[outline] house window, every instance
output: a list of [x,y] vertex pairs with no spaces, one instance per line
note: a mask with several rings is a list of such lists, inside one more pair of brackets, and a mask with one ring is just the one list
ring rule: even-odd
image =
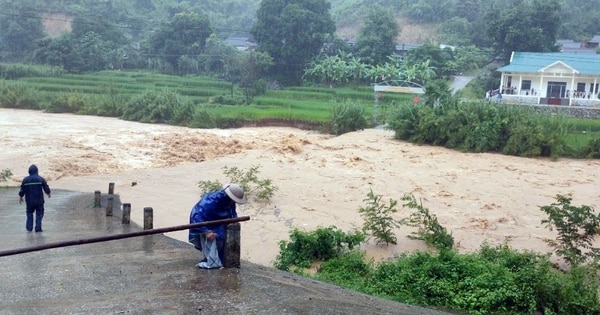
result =
[[531,88],[531,80],[523,80],[521,86],[521,90],[530,90]]
[[581,92],[585,92],[585,89],[586,83],[577,83],[577,90],[575,91]]

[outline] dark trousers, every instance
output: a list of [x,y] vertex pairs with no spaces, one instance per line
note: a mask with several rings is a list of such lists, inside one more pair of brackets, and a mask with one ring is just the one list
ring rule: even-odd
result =
[[29,231],[33,231],[34,221],[33,216],[35,212],[35,231],[38,232],[42,231],[42,221],[44,214],[44,204],[40,204],[32,205],[27,204],[26,209],[26,229]]

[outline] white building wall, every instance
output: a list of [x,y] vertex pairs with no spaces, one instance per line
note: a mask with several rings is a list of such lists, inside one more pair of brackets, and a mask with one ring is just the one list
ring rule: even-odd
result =
[[[578,83],[585,83],[585,99],[592,86],[593,90],[589,98],[598,98],[600,83],[600,77],[584,76],[553,72],[554,73],[534,74],[503,74],[503,78],[502,82],[509,82],[508,77],[511,76],[511,84],[514,89],[514,95],[546,97],[548,82],[562,82],[566,83],[566,89],[570,91],[577,90]],[[530,89],[524,89],[523,82],[528,80],[531,82]],[[503,88],[505,94],[511,94],[505,85]],[[570,93],[569,97],[573,97],[573,93]]]

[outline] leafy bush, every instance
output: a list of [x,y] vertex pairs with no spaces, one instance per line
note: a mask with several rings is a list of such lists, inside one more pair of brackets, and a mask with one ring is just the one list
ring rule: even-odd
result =
[[[278,187],[272,183],[272,179],[262,179],[258,177],[259,171],[259,166],[256,165],[247,170],[241,169],[237,167],[223,167],[223,174],[229,178],[229,183],[237,183],[243,188],[246,196],[254,196],[255,200],[262,201],[269,201],[274,194],[278,189]],[[208,192],[215,191],[222,189],[223,184],[216,180],[210,181],[200,181],[198,185],[201,189],[203,195]]]
[[366,238],[361,232],[357,231],[350,233],[346,233],[333,226],[327,228],[319,227],[315,231],[307,232],[294,228],[290,233],[290,241],[280,241],[279,244],[280,251],[274,263],[275,268],[288,271],[291,269],[308,268],[316,260],[325,261],[335,258],[358,246]]
[[318,269],[318,273],[313,276],[317,279],[355,290],[365,290],[364,283],[365,279],[370,276],[374,267],[374,263],[373,259],[367,260],[364,251],[353,250],[342,254],[339,256],[323,262]]
[[58,67],[37,65],[17,64],[0,64],[0,78],[5,79],[12,80],[25,77],[48,77],[59,76],[65,73],[64,69]]
[[596,138],[591,140],[590,140],[588,144],[586,146],[583,151],[583,156],[587,158],[600,158],[600,138]]
[[338,102],[334,102],[332,106],[332,119],[331,123],[332,127],[332,132],[337,135],[366,128],[367,126],[367,122],[365,116],[365,109],[363,105],[355,101],[348,100],[342,103]]
[[[430,252],[404,253],[394,258],[375,264],[373,259],[367,260],[364,251],[352,249],[366,237],[362,233],[346,234],[333,227],[306,233],[295,228],[290,234],[290,242],[280,241],[280,252],[275,263],[276,268],[296,272],[372,295],[405,303],[438,308],[471,314],[600,314],[599,296],[600,280],[596,266],[578,266],[564,272],[556,269],[550,259],[550,254],[540,254],[530,251],[517,251],[504,244],[493,247],[484,242],[478,252],[463,254],[451,250],[453,239],[421,203],[417,203],[413,195],[405,195],[402,199],[408,202],[403,206],[418,210],[408,220],[409,225],[420,227],[415,236],[440,249],[438,253]],[[560,212],[559,206],[572,210],[567,199],[560,199],[561,203],[549,207],[558,218],[571,218],[569,214]],[[311,276],[304,271],[316,260],[323,261],[315,274]],[[590,214],[585,207],[575,209],[586,217]],[[582,228],[570,224],[570,232],[582,232]],[[372,196],[367,200],[379,199]],[[350,240],[343,241],[348,236]]]
[[600,249],[593,247],[594,238],[600,234],[600,216],[594,213],[594,209],[589,206],[583,205],[579,207],[571,205],[572,199],[558,194],[556,197],[557,202],[547,206],[542,206],[540,209],[548,215],[548,219],[542,220],[542,223],[552,231],[555,227],[559,235],[556,240],[546,240],[555,250],[556,254],[563,258],[572,266],[577,266],[583,263],[600,259]]
[[562,133],[557,119],[553,119],[544,115],[530,116],[523,117],[509,127],[509,136],[502,150],[503,153],[513,155],[529,157],[542,156],[557,158],[563,154],[566,150],[564,141],[561,139]]
[[396,206],[398,201],[391,199],[390,200],[388,205],[382,204],[382,196],[374,194],[371,189],[365,200],[367,206],[359,208],[359,212],[364,220],[362,231],[366,235],[370,235],[376,239],[377,243],[395,244],[397,243],[397,239],[392,229],[398,226],[392,215],[397,212]]
[[205,107],[196,107],[192,118],[188,126],[192,128],[215,128],[217,124]]
[[131,97],[119,92],[114,84],[110,84],[103,88],[102,94],[91,96],[89,102],[83,110],[83,114],[90,115],[94,115],[108,117],[122,117],[124,105],[128,103]]
[[478,253],[460,254],[453,251],[442,251],[438,254],[423,252],[404,254],[395,260],[380,263],[369,276],[365,277],[363,291],[405,303],[437,307],[475,314],[532,314],[537,311],[546,314],[595,314],[600,310],[597,298],[598,282],[595,276],[584,269],[578,269],[563,273],[553,268],[547,255],[541,255],[530,252],[518,252],[505,245],[494,247],[484,244]]
[[122,118],[127,120],[138,121],[146,123],[165,123],[177,125],[186,125],[190,120],[194,112],[192,103],[185,99],[175,92],[167,90],[160,92],[152,91],[148,92],[141,96],[136,97],[126,104],[124,109]]
[[454,242],[454,238],[438,221],[435,215],[429,213],[429,209],[424,207],[420,201],[418,204],[415,198],[412,194],[405,194],[402,199],[407,202],[402,206],[412,209],[417,209],[407,218],[401,220],[401,224],[413,227],[417,227],[419,231],[411,233],[411,238],[422,240],[428,245],[441,250],[452,249]]
[[56,98],[51,101],[50,104],[44,107],[45,111],[53,113],[81,113],[84,108],[89,101],[89,97],[84,94],[76,93],[72,93],[68,94],[63,94]]
[[0,80],[0,107],[10,108],[29,109],[41,109],[38,101],[32,96],[37,94],[36,89],[32,88],[26,83],[10,81]]
[[483,102],[470,103],[449,101],[434,107],[402,104],[391,114],[388,128],[395,131],[395,138],[412,142],[444,146],[471,152],[501,152],[505,154],[530,157],[535,156],[545,156],[556,158],[565,154],[567,147],[563,137],[566,132],[564,125],[564,117],[545,114],[536,114],[524,107],[505,105],[490,105]]

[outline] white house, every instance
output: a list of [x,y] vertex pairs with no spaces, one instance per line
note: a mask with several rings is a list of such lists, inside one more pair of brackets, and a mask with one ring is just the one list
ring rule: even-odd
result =
[[595,54],[513,52],[510,59],[510,64],[497,69],[501,74],[501,82],[499,91],[503,94],[503,101],[514,103],[545,104],[550,105],[581,106],[594,106],[600,104],[599,94],[600,90],[600,55]]

